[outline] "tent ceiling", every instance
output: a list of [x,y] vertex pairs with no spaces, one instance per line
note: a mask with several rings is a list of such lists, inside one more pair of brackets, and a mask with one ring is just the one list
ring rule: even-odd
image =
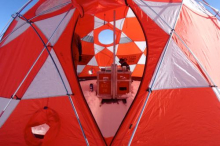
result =
[[[113,10],[117,11],[116,12],[116,23],[115,21],[116,27],[115,31],[116,45],[116,61],[115,63],[119,65],[118,61],[120,57],[121,58],[126,58],[129,65],[133,65],[131,72],[135,70],[137,64],[142,64],[136,72],[140,72],[138,77],[141,77],[143,72],[146,58],[146,41],[144,36],[143,31],[137,19],[134,14],[130,8],[126,6],[122,6],[115,9],[113,9],[93,15],[87,14],[86,13],[85,17],[79,19],[78,23],[77,23],[75,32],[82,38],[82,62],[78,62],[80,66],[85,65],[85,68],[79,67],[77,71],[80,77],[85,76],[85,77],[89,76],[96,76],[95,71],[92,75],[88,73],[88,67],[88,65],[90,69],[95,68],[98,70],[102,67],[112,66],[111,65],[113,62],[113,43],[109,44],[102,44],[99,40],[99,34],[104,30],[108,29],[113,31]],[[137,74],[133,74],[134,77]]]

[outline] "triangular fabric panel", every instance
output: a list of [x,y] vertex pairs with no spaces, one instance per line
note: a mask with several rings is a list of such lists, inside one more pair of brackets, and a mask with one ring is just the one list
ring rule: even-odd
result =
[[118,65],[120,65],[119,60],[119,59],[116,55],[115,59],[115,63]]
[[11,100],[11,102],[10,99],[6,98],[0,97],[0,114],[6,106],[9,102],[9,100],[10,102],[10,104],[8,106],[5,111],[0,118],[0,129],[2,126],[5,122],[16,107],[20,100],[13,100],[15,99]]
[[200,1],[200,4],[194,0],[184,0],[183,3],[185,5],[197,13],[204,14],[202,15],[207,15],[208,13],[209,16],[213,16],[213,14],[206,10]]
[[212,87],[213,90],[216,95],[216,96],[220,102],[220,89],[217,87]]
[[48,0],[46,1],[40,5],[38,9],[36,11],[36,15],[39,15],[48,14],[61,9],[62,8],[71,3],[71,0],[54,0],[56,1],[52,0]]
[[82,40],[87,42],[94,43],[94,32],[92,30],[88,35],[82,38]]
[[[30,85],[22,98],[22,99],[39,98],[49,97],[56,96],[62,96],[67,94],[63,84],[60,77],[50,56],[48,56],[48,57],[44,64]],[[53,50],[50,51],[51,55],[52,55],[59,70],[63,79],[69,93],[70,95],[72,92],[70,86],[63,70],[60,64],[58,59],[55,54]]]
[[139,48],[142,52],[144,52],[146,48],[146,41],[135,41],[135,43]]
[[[182,3],[173,3],[157,2],[143,1],[139,0],[135,0],[135,2],[145,13],[161,27],[165,32],[169,34],[170,33],[172,28],[174,28],[174,25],[177,19],[179,10],[180,10],[181,4]],[[154,11],[150,10],[153,9]],[[159,16],[157,15],[158,13],[159,15]],[[156,12],[157,14],[154,13]],[[168,24],[169,26],[166,25]]]
[[95,24],[94,25],[94,29],[96,29],[102,26],[107,23],[107,22],[95,16],[94,15],[94,20]]
[[[111,47],[107,47],[107,49],[113,53],[113,46],[109,46]],[[115,47],[115,52],[117,55],[118,46],[117,44]]]
[[12,32],[14,32],[8,36],[5,40],[5,41],[2,46],[6,45],[7,44],[13,40],[27,30],[30,26],[30,24],[29,24],[25,21],[19,18],[17,18],[16,21],[18,21],[15,27]]
[[105,47],[97,45],[98,44],[94,44],[94,50],[95,54],[96,54],[103,50]]
[[205,78],[203,76],[199,71],[186,56],[176,44],[172,39],[167,50],[164,58],[158,73],[155,83],[153,87],[154,90],[164,89],[183,88],[202,87],[209,87],[209,85]]
[[131,9],[129,7],[127,14],[127,16],[125,17],[130,18],[135,17],[135,15]]
[[127,34],[126,36],[122,31],[121,36],[119,43],[120,44],[122,44],[132,42],[132,41],[128,36],[127,38]]
[[[118,20],[115,21],[116,27],[120,30],[122,30],[124,24],[125,18]],[[114,25],[114,22],[109,22],[113,25]]]
[[146,57],[143,53],[138,62],[138,64],[145,64],[146,58]]
[[81,73],[85,67],[85,65],[77,65],[77,73]]
[[98,64],[96,60],[95,55],[90,61],[88,64],[89,65],[94,66],[98,66]]
[[[51,37],[55,30],[56,30],[55,34],[54,35],[50,41],[51,44],[54,45],[55,45],[55,44],[65,29],[73,14],[75,10],[76,9],[74,9],[67,12],[66,12],[60,15],[43,20],[39,21],[35,23],[37,26],[47,38],[49,40],[50,36]],[[66,13],[67,13],[68,13],[67,16],[64,15],[66,15]],[[63,18],[65,19],[63,21],[62,20]],[[61,25],[59,27],[58,26],[59,24]],[[57,26],[58,28],[58,29],[56,31]],[[61,21],[62,21],[62,23],[60,24]],[[64,16],[66,17],[65,18],[64,17]]]
[[130,67],[130,71],[133,72],[136,66],[137,65],[129,65]]

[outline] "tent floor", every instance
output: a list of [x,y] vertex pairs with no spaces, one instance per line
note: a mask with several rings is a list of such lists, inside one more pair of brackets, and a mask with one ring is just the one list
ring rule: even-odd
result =
[[[86,81],[80,81],[80,84],[86,100],[95,119],[104,137],[110,137],[114,136],[130,106],[134,99],[140,84],[140,81],[133,81],[131,85],[131,92],[125,95],[127,96],[126,102],[123,100],[103,100],[96,95],[96,85],[97,80],[88,80]],[[94,89],[91,93],[90,89],[90,85],[92,82],[94,86]]]

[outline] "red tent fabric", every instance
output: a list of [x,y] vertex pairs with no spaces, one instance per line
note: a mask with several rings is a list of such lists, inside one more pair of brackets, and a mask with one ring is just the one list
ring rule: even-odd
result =
[[[32,145],[36,146],[85,145],[110,145],[114,146],[125,145],[204,145],[220,145],[220,105],[219,101],[220,97],[220,71],[219,67],[220,61],[220,38],[220,24],[219,19],[194,0],[83,0],[39,0],[25,15],[19,14],[12,22],[0,41],[0,145]],[[96,77],[96,71],[103,67],[110,66],[113,60],[113,44],[102,44],[98,38],[99,33],[106,29],[113,30],[113,10],[116,10],[116,62],[121,57],[126,58],[131,68],[132,77],[142,77],[141,84],[137,94],[130,108],[116,133],[113,137],[103,137],[92,115],[84,97],[77,78]],[[82,41],[82,57],[83,61],[74,66],[72,55],[72,40],[74,32],[78,34]],[[31,131],[31,127],[45,123],[50,127],[43,139],[39,139]],[[88,73],[92,68],[94,72],[92,75]]]

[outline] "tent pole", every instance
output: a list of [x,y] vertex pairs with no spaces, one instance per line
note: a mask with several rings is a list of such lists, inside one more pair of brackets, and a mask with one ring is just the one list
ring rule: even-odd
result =
[[182,1],[179,11],[178,16],[175,21],[173,28],[172,30],[171,28],[171,31],[168,42],[167,43],[160,58],[159,62],[154,73],[152,80],[152,84],[150,84],[150,87],[148,89],[148,94],[146,98],[142,109],[140,114],[138,118],[138,120],[132,133],[132,135],[129,141],[128,146],[132,145],[131,144],[137,129],[143,114],[147,104],[150,96],[152,92],[152,90],[154,86],[154,84],[156,80],[158,73],[160,69],[165,56],[168,49],[170,43],[172,39],[173,34],[175,30],[174,30],[176,26],[180,13],[180,12],[182,8],[183,3]]
[[[195,0],[199,3],[200,3],[204,4],[208,7],[212,9],[215,13],[216,14],[214,14],[208,10],[209,12],[213,14],[213,16],[217,18],[219,21],[220,19],[219,19],[220,15],[220,11],[208,4],[205,0],[201,1]],[[219,17],[217,17],[218,15]],[[206,10],[207,10],[207,9],[206,8]]]
[[84,131],[79,118],[78,114],[72,99],[70,95],[68,95],[70,101],[75,114],[79,125],[82,132],[84,138],[87,146],[89,146],[89,143]]
[[[61,6],[65,4],[66,5],[72,2],[66,2],[68,3],[61,4],[49,9],[46,11],[44,11],[37,15],[29,19],[29,21],[33,20],[33,19],[38,17],[39,16],[40,16],[46,12],[52,10],[56,7],[57,7]],[[2,42],[16,31],[20,28],[26,24],[26,22],[23,23],[12,31],[12,32],[7,35],[2,39],[0,40],[0,44]],[[2,34],[1,36],[0,34],[0,38],[4,35]]]
[[212,79],[211,77],[203,66],[195,55],[192,51],[182,39],[176,32],[174,32],[175,34],[182,43],[187,49],[191,54],[198,64],[202,70],[205,74],[208,79],[210,80],[211,84],[210,86],[213,87],[217,88],[217,91],[220,95],[220,90],[218,90],[218,87]]
[[[36,33],[42,42],[48,53],[57,71],[62,82],[68,96],[69,96],[69,100],[71,98],[69,92],[68,94],[68,90],[66,86],[62,76],[55,62],[55,61],[52,56],[46,44],[43,39],[40,35],[36,29],[29,20],[26,19],[23,15],[19,14],[19,16],[25,19],[30,25]],[[89,144],[83,129],[81,123],[79,119],[79,117],[77,113],[74,105],[72,100],[70,100],[75,113],[79,124],[85,140],[87,145],[88,146],[89,146]]]
[[179,35],[175,32],[174,31],[175,34],[182,43],[187,49],[191,54],[195,60],[196,60],[198,64],[201,68],[205,74],[214,86],[216,85],[208,73],[200,62],[199,60],[192,51],[186,44]]
[[27,22],[27,23],[31,24],[30,25],[36,33],[40,39],[47,51],[49,55],[52,60],[53,64],[54,64],[57,71],[62,82],[65,89],[67,93],[67,95],[68,93],[69,95],[68,90],[64,82],[63,77],[62,77],[60,72],[55,62],[55,61],[52,56],[49,49],[48,48],[48,47],[41,36],[40,35],[36,29],[32,24],[32,22],[31,22],[24,17],[24,16],[20,14],[19,13],[20,17],[24,18]]
[[152,89],[154,85],[156,79],[162,63],[164,59],[166,53],[169,45],[172,38],[172,36],[174,31],[173,29],[170,35],[169,39],[165,47],[161,57],[160,62],[159,62],[155,72],[155,75],[153,76],[152,83],[148,89],[148,94],[146,98],[142,109],[140,114],[138,118],[138,120],[136,124],[131,137],[129,141],[128,146],[130,146],[132,142],[134,136],[138,127],[140,121],[142,117],[144,111],[148,102],[148,100],[152,92]]
[[[182,40],[176,32],[174,29],[175,36],[176,34],[177,36],[180,40],[191,53],[193,55],[194,59],[196,59],[197,62],[205,74],[208,79],[212,82],[212,85],[210,86],[216,86],[216,85],[212,79],[211,78],[207,71],[205,69],[200,62],[193,53],[183,40]],[[152,8],[147,4],[142,1],[144,0],[141,0],[143,4],[144,4],[158,16],[172,31],[172,28],[170,27],[168,23],[166,23],[166,21],[162,18],[161,17],[157,12],[152,9],[154,8]],[[181,8],[183,4],[183,0],[181,6]]]
[[117,98],[116,97],[116,85],[117,87],[116,82],[116,73],[115,58],[115,18],[116,12],[114,9],[113,14],[113,69],[112,67],[113,71],[113,80],[112,78],[113,82],[112,85],[113,95],[113,99]]
[[56,32],[61,24],[68,14],[70,10],[64,15],[64,16],[54,31],[46,44],[44,42],[44,47],[42,51],[41,52],[32,66],[28,72],[25,77],[22,81],[21,83],[13,95],[14,96],[15,96],[17,92],[20,88],[21,86],[24,82],[31,71],[37,62],[44,51],[46,49],[49,51],[47,47],[47,46],[50,42],[50,41],[53,37]]
[[[7,104],[1,113],[0,116],[1,117],[4,112],[5,111],[12,100],[17,93],[20,88],[24,82],[27,78],[30,73],[36,64],[46,48],[44,47],[33,64],[25,76],[22,81],[19,85],[14,93],[11,97]],[[55,33],[58,29],[61,24],[69,12],[70,11],[68,11],[63,18],[54,31],[46,44],[47,45],[48,45],[50,41],[53,37]]]

